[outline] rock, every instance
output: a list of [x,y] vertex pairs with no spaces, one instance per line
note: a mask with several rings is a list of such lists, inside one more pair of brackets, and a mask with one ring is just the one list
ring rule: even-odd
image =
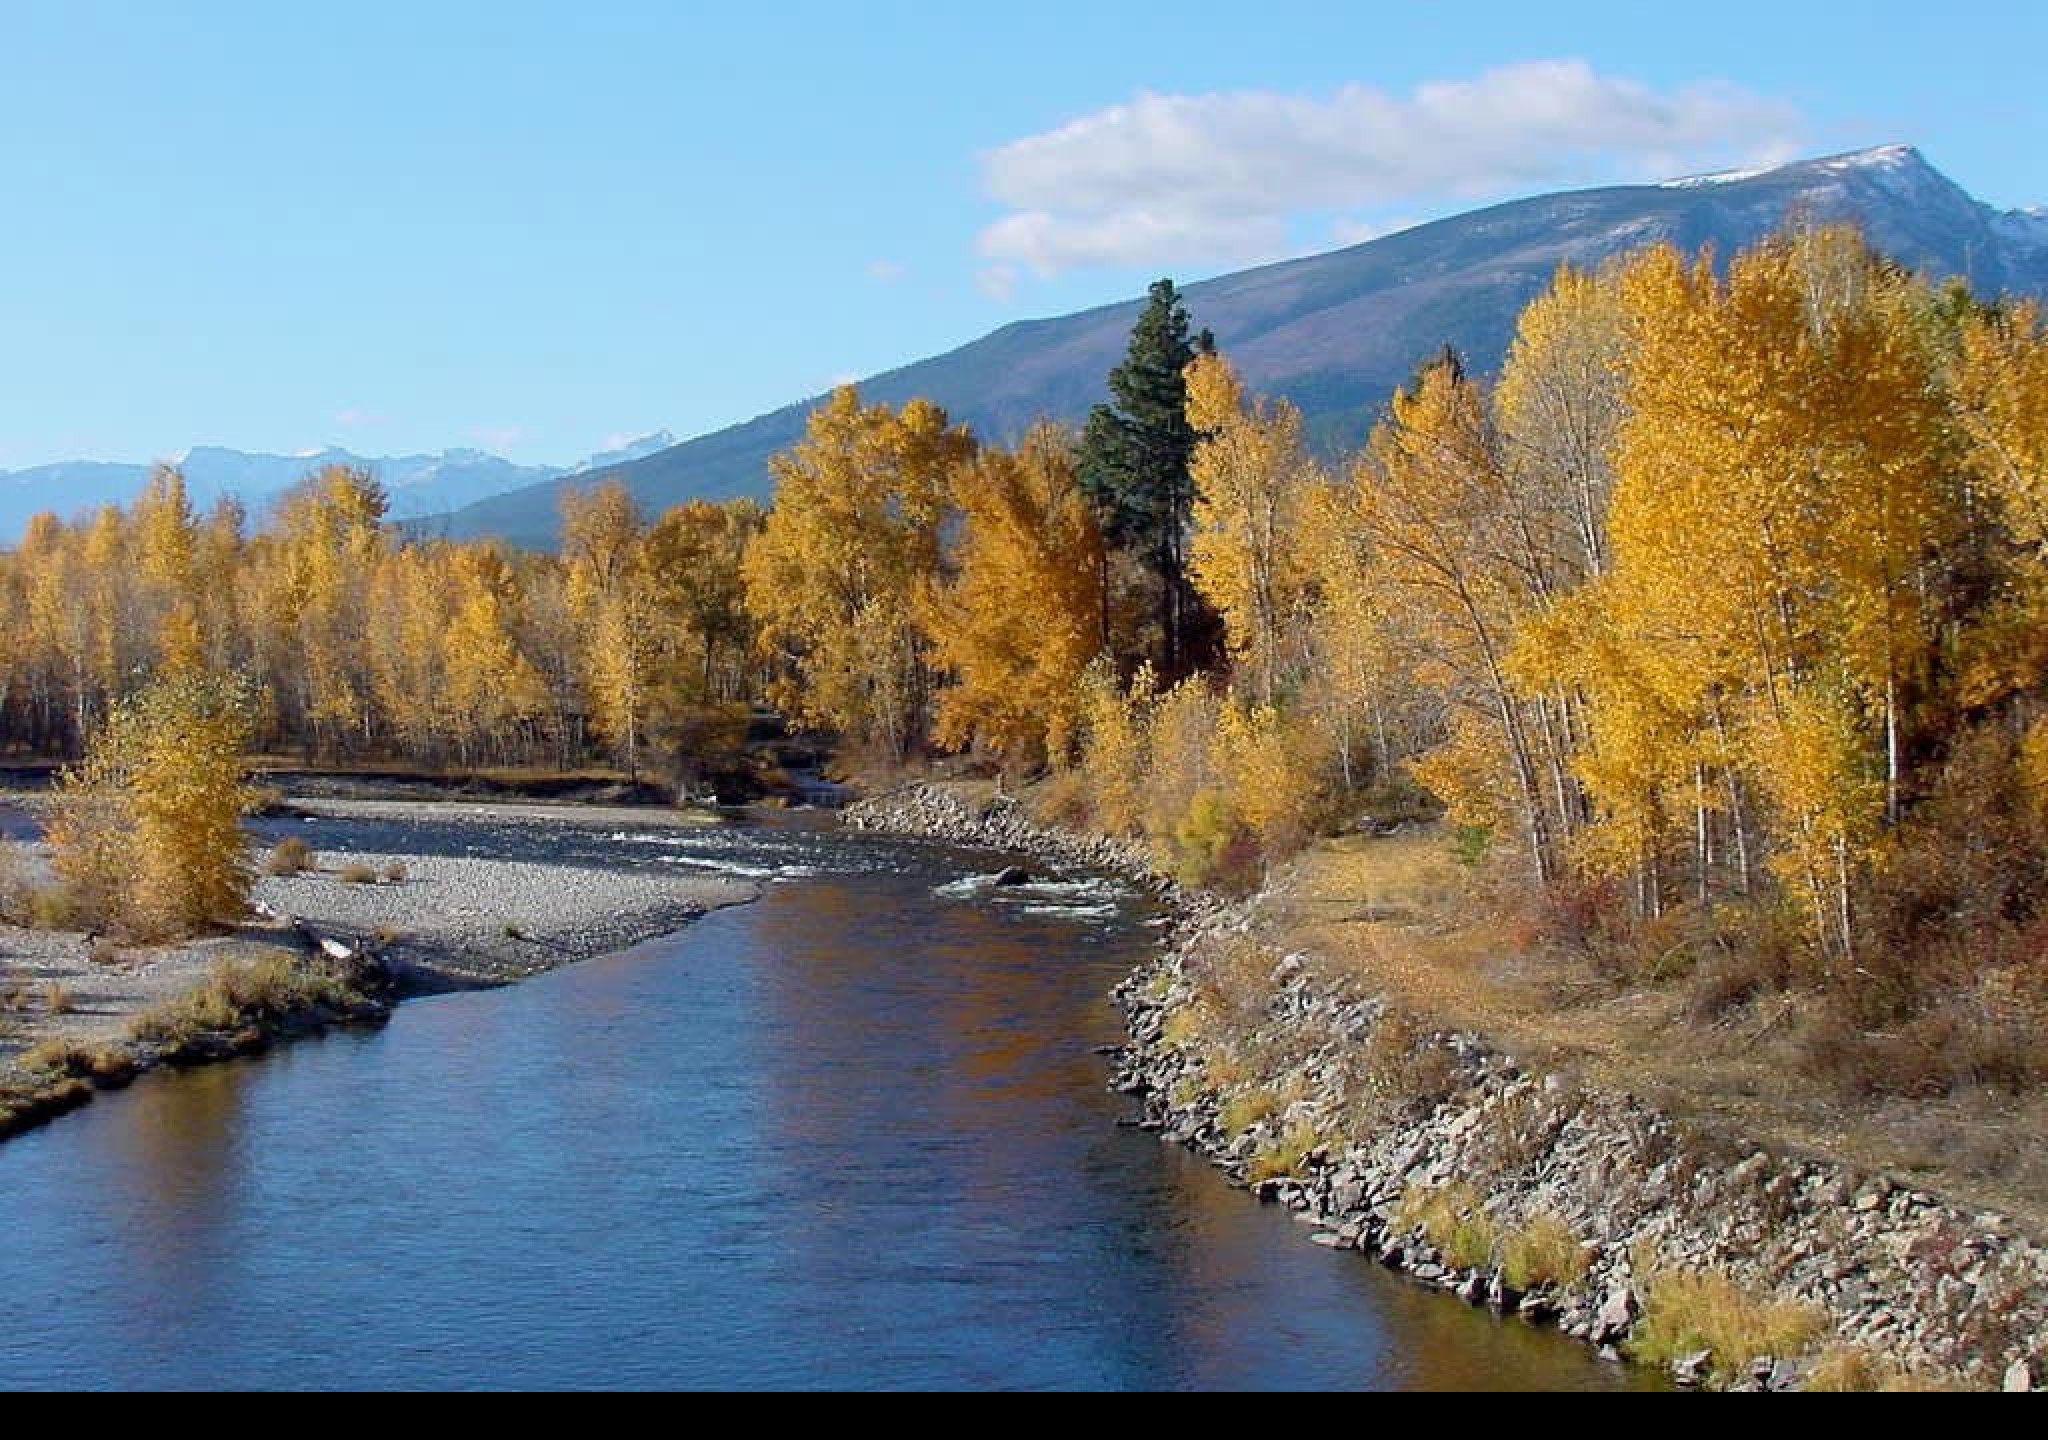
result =
[[1773,1367],[1767,1382],[1767,1389],[1773,1393],[1787,1393],[1796,1391],[1800,1388],[1804,1378],[1804,1372],[1801,1366],[1791,1361],[1779,1361]]
[[2033,1393],[2035,1386],[2035,1379],[2031,1365],[2025,1360],[2015,1362],[2007,1369],[2003,1378],[2002,1389],[2004,1393]]
[[1705,1384],[1711,1372],[1712,1352],[1707,1349],[1680,1358],[1673,1362],[1672,1375],[1675,1383],[1684,1388],[1698,1388]]
[[1594,1319],[1592,1337],[1595,1344],[1608,1344],[1625,1338],[1641,1310],[1632,1290],[1626,1286],[1620,1286],[1611,1291],[1603,1302]]

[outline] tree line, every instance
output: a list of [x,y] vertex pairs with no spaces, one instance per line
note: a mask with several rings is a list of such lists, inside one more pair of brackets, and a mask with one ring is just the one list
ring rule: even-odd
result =
[[72,524],[41,514],[0,564],[0,602],[13,622],[0,633],[0,742],[27,753],[77,757],[98,728],[155,676],[190,669],[243,678],[250,696],[249,741],[257,750],[334,762],[395,757],[435,766],[543,765],[564,768],[607,757],[636,772],[649,750],[674,739],[702,709],[743,703],[761,688],[740,578],[740,557],[763,521],[754,503],[684,505],[649,523],[618,486],[566,498],[560,555],[517,553],[495,545],[410,540],[386,520],[387,495],[368,473],[334,467],[308,477],[257,527],[232,500],[197,514],[175,469],[162,468],[131,508],[106,507]]

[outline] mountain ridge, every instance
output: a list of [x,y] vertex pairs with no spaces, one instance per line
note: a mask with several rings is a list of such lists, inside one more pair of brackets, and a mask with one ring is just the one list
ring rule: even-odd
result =
[[[1520,311],[1566,262],[1586,265],[1664,239],[1692,251],[1710,243],[1725,258],[1795,217],[1859,223],[1879,250],[1916,269],[1969,280],[1981,292],[2048,295],[2048,214],[1997,210],[1971,197],[1910,145],[1887,145],[1761,170],[1565,192],[1512,200],[1318,255],[1283,261],[1190,284],[1183,291],[1196,324],[1212,329],[1252,388],[1295,401],[1312,436],[1325,450],[1355,444],[1419,360],[1451,343],[1482,373],[1497,369]],[[1007,443],[1039,416],[1076,421],[1105,396],[1106,375],[1121,357],[1141,298],[1061,316],[1015,321],[953,350],[860,380],[863,398],[897,406],[918,395],[934,400],[987,439]],[[797,440],[819,396],[808,398],[638,460],[574,477],[577,486],[620,480],[650,512],[693,498],[768,497],[767,457]],[[495,535],[529,546],[553,543],[562,479],[486,499],[432,523],[455,538]]]

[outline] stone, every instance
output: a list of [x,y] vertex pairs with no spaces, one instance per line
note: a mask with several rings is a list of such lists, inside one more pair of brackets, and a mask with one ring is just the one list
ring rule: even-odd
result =
[[1635,1295],[1629,1287],[1621,1286],[1610,1292],[1596,1314],[1593,1326],[1593,1336],[1596,1344],[1607,1344],[1624,1338],[1632,1327],[1640,1311]]
[[2032,1393],[2035,1388],[2035,1379],[2031,1365],[2025,1359],[2013,1363],[2006,1371],[2003,1378],[2002,1389],[2003,1393]]
[[1672,1375],[1675,1383],[1684,1388],[1698,1388],[1705,1384],[1711,1372],[1712,1351],[1703,1350],[1690,1355],[1680,1357],[1672,1364]]

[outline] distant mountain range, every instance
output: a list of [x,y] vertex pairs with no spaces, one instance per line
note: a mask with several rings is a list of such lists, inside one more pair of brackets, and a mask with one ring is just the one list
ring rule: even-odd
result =
[[[489,496],[620,466],[675,446],[674,436],[664,431],[592,457],[574,468],[526,466],[474,449],[454,449],[435,455],[366,458],[334,447],[287,456],[201,445],[167,461],[180,469],[195,505],[203,510],[222,497],[233,495],[258,514],[285,490],[316,471],[335,465],[369,470],[388,488],[392,518],[413,521],[459,509]],[[153,466],[75,460],[0,474],[0,546],[17,541],[33,514],[50,510],[67,519],[109,503],[126,504],[142,492]]]
[[[1293,399],[1324,449],[1354,445],[1418,363],[1448,342],[1482,373],[1498,368],[1520,312],[1566,260],[1583,265],[1666,238],[1690,250],[1712,243],[1725,256],[1754,243],[1795,215],[1860,224],[1878,248],[1898,261],[1940,277],[1963,276],[1982,293],[2048,294],[2048,214],[1998,211],[1974,199],[1909,147],[1890,147],[1759,171],[1558,194],[1504,204],[1320,256],[1277,264],[1188,286],[1185,295],[1197,326],[1208,326],[1255,389]],[[1013,324],[965,347],[861,382],[864,398],[898,405],[918,395],[935,400],[986,438],[1010,442],[1040,415],[1076,422],[1105,397],[1107,372],[1120,360],[1142,302],[1134,301],[1066,317]],[[529,546],[553,544],[562,486],[621,479],[650,513],[692,498],[769,497],[767,458],[800,438],[816,398],[627,463],[494,496],[434,523],[453,536],[497,535]]]

